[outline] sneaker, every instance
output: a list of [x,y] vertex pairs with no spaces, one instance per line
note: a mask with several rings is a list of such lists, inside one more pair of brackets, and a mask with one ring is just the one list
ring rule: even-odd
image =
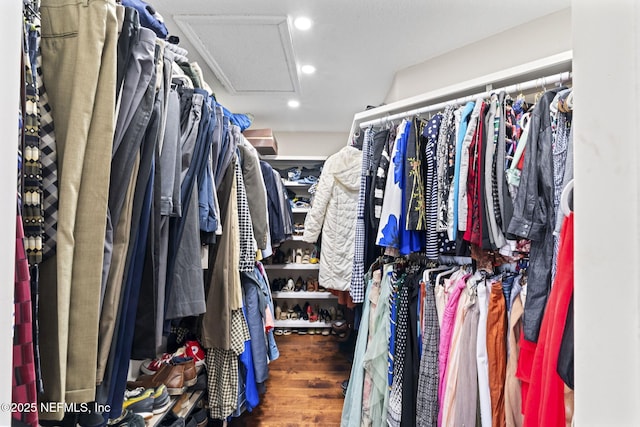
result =
[[184,355],[187,357],[191,357],[194,360],[196,367],[203,366],[205,363],[206,354],[200,345],[198,341],[193,340],[185,342],[185,351]]
[[163,365],[168,363],[174,355],[169,353],[164,353],[163,355],[155,359],[151,360],[146,360],[141,364],[140,370],[145,374],[149,375],[153,375],[158,372],[158,371]]
[[149,419],[153,416],[154,398],[153,399],[154,389],[145,389],[141,387],[133,390],[129,390],[125,391],[125,399],[123,403],[123,408],[135,413],[141,416],[145,419]]
[[123,410],[123,415],[116,420],[109,421],[108,425],[112,426],[125,427],[145,427],[146,423],[143,417],[131,411]]
[[169,395],[166,386],[163,384],[157,387],[156,387],[152,396],[154,400],[153,401],[153,414],[159,414],[164,413],[168,409],[171,404],[170,396]]

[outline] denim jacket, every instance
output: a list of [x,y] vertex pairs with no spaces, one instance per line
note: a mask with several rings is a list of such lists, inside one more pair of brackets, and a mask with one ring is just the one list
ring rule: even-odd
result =
[[527,295],[523,324],[525,339],[536,343],[551,284],[551,275],[553,259],[553,233],[555,226],[553,169],[552,146],[552,134],[550,114],[550,105],[557,92],[565,88],[555,88],[545,93],[536,105],[531,116],[528,138],[526,142],[524,166],[521,177],[519,189],[514,202],[514,212],[508,228],[508,233],[515,237],[531,239],[530,263],[529,261]]

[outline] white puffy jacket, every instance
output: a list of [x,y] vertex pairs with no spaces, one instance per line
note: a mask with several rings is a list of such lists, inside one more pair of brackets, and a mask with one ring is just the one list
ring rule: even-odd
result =
[[319,284],[325,288],[344,291],[349,290],[351,277],[354,247],[358,198],[359,194],[362,157],[362,152],[356,148],[347,146],[328,158],[325,163],[319,180],[312,207],[306,218],[303,240],[307,242],[316,242],[322,230],[322,246],[320,259]]

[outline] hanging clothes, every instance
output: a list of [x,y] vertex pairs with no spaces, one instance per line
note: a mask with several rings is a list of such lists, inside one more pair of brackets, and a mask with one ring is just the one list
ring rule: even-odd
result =
[[557,371],[557,366],[568,309],[573,293],[573,279],[574,275],[573,254],[573,213],[564,220],[561,238],[561,246],[558,259],[558,273],[549,297],[548,306],[543,318],[538,342],[533,359],[528,394],[523,406],[525,415],[524,426],[536,426],[544,422],[545,426],[566,426],[564,395],[564,384]]
[[356,227],[357,205],[360,183],[360,174],[362,159],[362,152],[356,148],[349,146],[343,148],[337,153],[329,157],[325,162],[311,209],[305,219],[305,227],[303,240],[310,243],[316,243],[322,230],[323,255],[320,259],[319,281],[320,285],[328,289],[343,291],[349,290],[354,252],[354,244]]

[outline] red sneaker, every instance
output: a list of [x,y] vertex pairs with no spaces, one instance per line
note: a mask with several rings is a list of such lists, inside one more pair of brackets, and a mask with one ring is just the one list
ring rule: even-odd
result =
[[206,356],[205,352],[200,345],[198,341],[192,340],[194,341],[186,341],[185,346],[184,356],[193,358],[194,362],[195,362],[196,366],[201,366],[205,364],[205,360]]
[[163,365],[168,363],[172,358],[173,354],[168,353],[164,353],[163,355],[155,359],[151,360],[146,360],[141,364],[140,370],[144,373],[150,375],[154,375]]

